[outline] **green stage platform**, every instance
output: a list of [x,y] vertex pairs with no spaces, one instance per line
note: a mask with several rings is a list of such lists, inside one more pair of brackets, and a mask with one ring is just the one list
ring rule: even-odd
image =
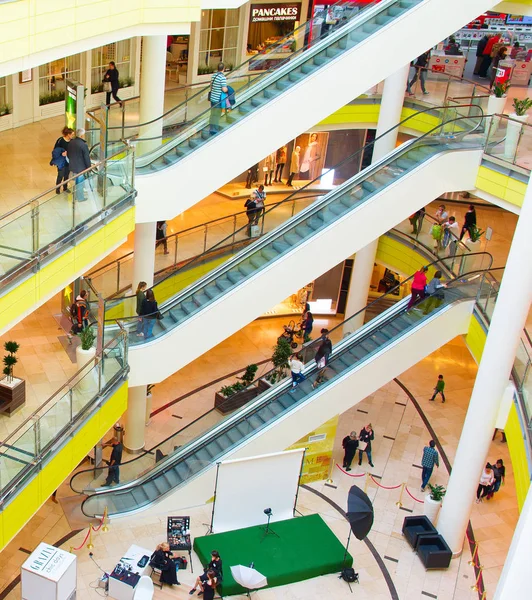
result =
[[[256,569],[268,578],[268,587],[287,584],[331,573],[340,573],[342,566],[345,548],[318,514],[272,523],[271,527],[280,537],[269,535],[263,540],[263,528],[258,526],[195,538],[194,549],[204,566],[209,562],[211,550],[216,550],[220,553],[223,563],[223,582],[220,592],[225,596],[245,593],[243,588],[234,581],[231,574],[230,566],[241,565],[248,566],[253,562]],[[348,554],[345,566],[352,566],[352,557]]]

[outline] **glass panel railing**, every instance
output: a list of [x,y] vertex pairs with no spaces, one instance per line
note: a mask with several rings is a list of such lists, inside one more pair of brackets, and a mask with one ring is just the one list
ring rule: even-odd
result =
[[532,125],[526,123],[526,117],[517,117],[497,114],[492,117],[491,122],[486,140],[485,151],[485,155],[497,160],[503,165],[507,164],[522,169],[524,174],[528,175],[532,169]]
[[[392,22],[418,4],[422,0],[383,0],[369,4],[355,1],[339,2],[331,8],[337,13],[337,25],[326,28],[321,26],[325,13],[321,13],[298,28],[288,36],[256,54],[229,74],[227,83],[236,90],[235,104],[229,108],[218,103],[211,107],[206,88],[195,94],[187,101],[153,122],[142,124],[137,141],[140,173],[144,167],[148,171],[164,168],[170,163],[175,162],[222,131],[233,126],[266,103],[363,41],[384,26]],[[257,73],[248,84],[246,76]]]
[[[221,248],[231,243],[233,236],[214,247],[211,251],[192,260],[183,268],[154,286],[153,290],[161,312],[168,319],[163,323],[157,322],[153,329],[153,336],[157,337],[180,324],[190,315],[203,308],[247,277],[255,273],[339,218],[369,200],[372,196],[438,153],[456,149],[479,148],[482,143],[481,136],[476,134],[468,135],[466,131],[474,131],[474,126],[479,126],[483,119],[479,116],[475,119],[463,117],[443,123],[421,138],[406,143],[380,163],[365,170],[358,176],[361,152],[356,153],[335,167],[347,181],[339,185],[331,192],[319,198],[309,207],[299,212],[280,228],[278,219],[279,205],[262,213],[250,215],[249,222],[237,232],[243,239],[253,233],[252,227],[276,232],[265,236],[231,260],[228,259],[240,249],[229,249],[224,263],[221,267],[212,264],[212,250]],[[135,306],[134,297],[106,304],[106,319],[111,325],[116,318],[130,318],[128,329],[136,328]],[[191,286],[199,277],[210,271],[213,273],[203,278],[201,284]],[[133,335],[130,343],[139,344],[146,340]],[[453,130],[454,134],[442,135],[442,131]],[[177,294],[188,286],[186,293]],[[304,189],[295,194],[306,194]]]
[[[279,374],[280,382],[273,387],[267,386],[265,391],[253,400],[238,402],[252,386],[259,385],[257,380],[243,391],[226,401],[234,405],[229,416],[220,417],[221,407],[210,411],[146,454],[121,465],[121,486],[115,490],[107,491],[101,490],[85,499],[82,509],[87,516],[101,514],[106,506],[110,514],[119,514],[145,506],[209,466],[213,466],[218,458],[249,436],[266,427],[314,393],[313,383],[318,375],[316,364],[312,359],[320,340],[316,340],[304,348],[309,362],[305,370],[306,380],[292,392],[287,367]],[[446,283],[443,301],[429,312],[419,305],[420,310],[405,312],[405,300],[390,309],[353,334],[343,337],[350,320],[359,317],[359,312],[330,331],[330,338],[333,343],[333,352],[320,388],[331,384],[336,378],[375,354],[413,328],[454,302],[477,298],[485,293],[483,272],[472,272]],[[102,480],[95,476],[98,470],[92,469],[75,475],[71,481],[72,488],[77,491],[93,491],[92,485],[98,485]],[[432,272],[453,259],[440,259],[431,265]],[[367,310],[372,305],[385,302],[388,294],[374,301],[363,310]],[[161,448],[171,453],[165,457]],[[124,480],[124,472],[132,479]],[[400,285],[410,285],[410,279]]]
[[34,268],[38,264],[58,252],[64,251],[65,245],[94,225],[101,222],[102,213],[121,209],[126,205],[133,202],[134,153],[132,149],[124,146],[121,151],[104,161],[94,166],[68,181],[69,193],[61,190],[62,185],[57,186],[10,212],[0,217],[0,283],[6,285],[16,277]]
[[119,380],[125,377],[128,371],[127,358],[127,335],[122,331],[106,345],[102,352],[98,353],[48,400],[40,407],[0,444],[0,506],[26,481],[33,477],[55,453],[62,443],[68,440],[76,429],[95,407],[101,403],[103,396],[108,393]]

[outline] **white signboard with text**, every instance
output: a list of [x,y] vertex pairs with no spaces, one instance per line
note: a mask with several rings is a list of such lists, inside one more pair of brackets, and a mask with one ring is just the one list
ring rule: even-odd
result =
[[72,600],[76,598],[77,557],[75,555],[45,543],[40,543],[21,568],[22,600]]

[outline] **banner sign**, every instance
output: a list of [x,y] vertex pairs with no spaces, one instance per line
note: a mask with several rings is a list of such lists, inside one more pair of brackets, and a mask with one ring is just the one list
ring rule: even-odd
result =
[[252,4],[250,12],[250,23],[271,22],[294,22],[300,20],[301,7],[301,3],[293,3],[291,4]]

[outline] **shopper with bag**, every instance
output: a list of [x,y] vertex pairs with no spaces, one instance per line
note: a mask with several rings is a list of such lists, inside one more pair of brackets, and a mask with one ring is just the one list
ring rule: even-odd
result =
[[224,71],[225,67],[223,61],[218,64],[217,72],[211,78],[210,90],[208,94],[208,99],[211,105],[210,118],[210,135],[215,135],[219,130],[219,123],[222,109],[221,105],[222,101],[222,93],[228,94],[227,80]]
[[313,384],[313,389],[319,386],[322,382],[326,380],[325,375],[326,367],[329,361],[329,358],[332,352],[332,344],[328,336],[329,332],[328,329],[321,329],[321,343],[316,353],[315,358],[316,363],[319,370],[316,379]]
[[371,422],[364,427],[362,429],[359,435],[359,461],[358,463],[361,467],[363,454],[366,453],[368,460],[369,465],[373,468],[371,449],[372,451],[371,442],[374,438],[374,434]]
[[69,143],[67,151],[67,157],[69,162],[70,176],[75,178],[75,200],[80,202],[85,200],[84,180],[87,174],[78,175],[91,167],[91,163],[88,145],[84,138],[86,131],[82,128],[76,129],[76,137],[72,139]]
[[143,319],[143,335],[146,340],[152,337],[156,319],[160,319],[161,317],[155,297],[152,289],[148,289],[146,292],[146,297],[142,302],[140,315]]
[[[69,177],[70,168],[67,156],[68,146],[74,135],[74,130],[65,126],[62,131],[62,135],[56,140],[52,154],[52,159],[49,165],[57,167],[56,187],[63,183],[63,191],[66,192],[68,191],[67,181]],[[56,194],[60,194],[61,190],[60,187],[57,187]]]
[[414,275],[413,281],[411,287],[411,295],[410,300],[407,306],[407,312],[418,302],[424,299],[425,295],[425,287],[427,284],[427,279],[426,274],[428,270],[428,266],[422,266]]
[[111,101],[111,95],[114,99],[114,100],[122,106],[122,100],[118,97],[119,83],[119,72],[116,68],[115,62],[111,61],[109,64],[109,67],[104,76],[103,81],[103,91],[106,92],[106,105],[110,105]]

